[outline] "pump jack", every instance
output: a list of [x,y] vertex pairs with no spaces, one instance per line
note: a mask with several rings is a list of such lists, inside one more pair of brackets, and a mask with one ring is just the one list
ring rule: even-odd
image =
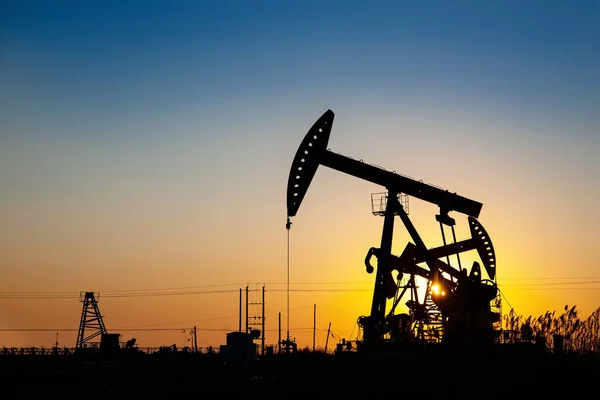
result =
[[[324,166],[379,185],[386,188],[384,218],[380,247],[369,249],[365,261],[368,274],[375,272],[375,281],[370,315],[359,317],[358,322],[363,331],[361,347],[365,349],[380,348],[387,343],[400,342],[409,333],[418,341],[440,341],[457,344],[488,343],[494,340],[494,327],[500,320],[500,312],[491,310],[500,306],[496,281],[496,262],[494,249],[488,234],[477,219],[483,204],[440,188],[333,152],[327,148],[334,117],[333,111],[327,110],[312,126],[301,143],[293,160],[287,186],[287,230],[291,226],[290,219],[296,215],[319,165]],[[440,210],[436,217],[441,229],[444,245],[428,250],[398,198],[402,195],[411,196],[438,206]],[[400,218],[414,243],[409,242],[400,256],[391,254],[395,216]],[[467,215],[472,238],[457,242],[454,228],[455,220],[448,214],[452,211]],[[469,274],[460,264],[459,254],[471,250],[477,250],[489,279],[482,279],[480,264],[474,261]],[[410,288],[411,299],[405,302],[410,314],[394,314],[396,307]],[[415,277],[424,278],[427,283],[425,298],[419,302]],[[452,228],[453,244],[446,244],[444,225]],[[450,255],[455,255],[459,261],[458,270],[448,264]],[[391,309],[386,316],[387,299],[394,299]],[[377,265],[375,269],[370,263],[371,256],[377,256]],[[408,275],[408,285],[401,285],[404,275]],[[395,270],[398,274],[395,281],[392,274]],[[446,257],[447,263],[439,259]],[[418,265],[424,263],[426,267]]]

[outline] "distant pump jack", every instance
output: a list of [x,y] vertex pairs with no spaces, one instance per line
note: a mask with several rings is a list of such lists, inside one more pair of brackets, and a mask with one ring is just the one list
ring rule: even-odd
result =
[[[499,293],[496,282],[496,261],[494,249],[488,234],[478,220],[483,204],[449,191],[333,152],[327,149],[334,118],[334,112],[328,109],[312,126],[300,144],[292,163],[287,186],[288,272],[288,309],[289,305],[289,232],[292,217],[296,215],[320,164],[321,165],[384,187],[388,191],[382,195],[382,209],[372,210],[373,214],[384,216],[384,221],[380,248],[369,248],[365,261],[368,274],[375,271],[375,283],[370,316],[360,316],[358,322],[364,334],[358,348],[367,349],[378,348],[389,343],[415,341],[457,343],[488,343],[496,339],[501,314]],[[439,223],[444,246],[428,249],[409,218],[406,210],[399,200],[401,196],[410,196],[437,205],[440,211],[436,218]],[[414,243],[409,242],[400,257],[391,254],[395,216],[399,216]],[[452,211],[467,215],[472,238],[457,242],[454,228],[455,220],[448,214]],[[482,279],[480,264],[475,261],[469,273],[461,266],[459,253],[476,250],[490,279]],[[394,314],[396,307],[408,290],[411,298],[406,303],[409,314]],[[424,299],[420,302],[415,277],[423,278],[427,283]],[[443,226],[450,226],[454,243],[447,244]],[[458,270],[450,265],[450,257],[455,255],[458,262]],[[386,315],[387,299],[394,299],[391,309]],[[378,257],[376,269],[369,263],[372,256]],[[397,279],[392,276],[393,270],[397,272]]]

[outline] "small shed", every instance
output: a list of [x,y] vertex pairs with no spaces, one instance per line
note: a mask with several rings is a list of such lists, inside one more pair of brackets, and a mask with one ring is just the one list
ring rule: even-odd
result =
[[116,333],[106,333],[101,335],[100,347],[101,351],[112,352],[119,350],[120,346],[120,334]]
[[231,332],[226,335],[226,344],[220,351],[225,358],[230,361],[246,363],[247,362],[255,359],[257,355],[257,347],[253,340],[253,336],[249,333],[236,331],[235,332]]

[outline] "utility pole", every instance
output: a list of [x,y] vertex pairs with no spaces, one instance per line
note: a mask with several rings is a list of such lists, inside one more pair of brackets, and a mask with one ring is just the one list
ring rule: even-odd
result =
[[194,341],[194,349],[195,353],[198,353],[197,335],[197,330],[195,325],[193,329],[194,337],[193,335]]
[[242,288],[240,288],[239,291],[239,332],[243,331],[242,330]]
[[316,348],[316,304],[314,304],[313,317],[313,352],[315,352]]
[[262,336],[261,341],[262,355],[266,354],[265,353],[265,287],[263,284],[262,293]]
[[53,349],[53,353],[56,355],[58,354],[59,348],[58,350],[59,343],[58,338],[59,334],[57,330],[56,335],[55,344]]
[[279,312],[278,315],[278,354],[280,354],[281,350],[281,312]]
[[248,322],[249,324],[248,317],[248,307],[249,301],[248,297],[249,293],[249,287],[247,284],[246,289],[246,306],[245,304],[246,310],[246,317],[245,332],[248,333],[249,333],[249,327]]
[[327,353],[327,350],[328,342],[330,334],[331,322],[329,322],[328,330],[327,332],[327,336],[325,344],[325,353]]

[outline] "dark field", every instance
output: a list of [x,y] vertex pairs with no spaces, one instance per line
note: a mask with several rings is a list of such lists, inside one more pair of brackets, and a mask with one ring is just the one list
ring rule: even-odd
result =
[[6,397],[32,398],[40,395],[64,398],[80,395],[86,398],[174,398],[182,396],[202,397],[208,395],[244,394],[253,398],[261,395],[280,394],[288,398],[308,394],[318,396],[337,393],[363,396],[388,393],[395,396],[419,396],[423,399],[469,398],[486,399],[530,398],[536,399],[583,395],[587,398],[596,398],[600,359],[598,355],[558,355],[522,348],[505,346],[486,350],[448,350],[433,347],[386,353],[343,353],[332,355],[305,352],[260,358],[247,366],[226,364],[219,355],[177,353],[165,355],[145,355],[122,357],[113,361],[87,361],[71,356],[46,356],[37,358],[22,356],[0,357],[0,381]]

